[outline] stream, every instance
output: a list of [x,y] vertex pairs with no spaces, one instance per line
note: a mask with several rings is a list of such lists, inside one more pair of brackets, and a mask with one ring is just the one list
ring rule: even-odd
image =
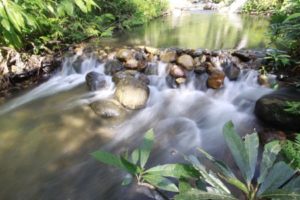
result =
[[[62,69],[46,82],[30,90],[16,96],[0,106],[0,199],[11,200],[61,200],[91,200],[95,199],[112,200],[120,199],[125,200],[134,200],[151,199],[152,193],[133,184],[127,188],[120,185],[126,174],[116,169],[101,164],[91,158],[90,153],[99,149],[119,153],[131,150],[138,146],[147,130],[153,127],[155,134],[155,146],[150,158],[149,166],[177,161],[183,161],[182,154],[194,153],[197,147],[201,147],[217,157],[227,159],[228,151],[225,147],[222,135],[222,127],[227,121],[232,120],[240,134],[250,133],[255,128],[259,128],[253,111],[256,100],[272,90],[258,85],[257,78],[258,72],[251,70],[244,70],[237,81],[230,81],[226,78],[224,88],[219,90],[202,90],[202,83],[195,76],[190,83],[177,89],[170,88],[166,82],[166,64],[158,63],[158,74],[149,76],[150,97],[145,108],[133,113],[122,123],[100,118],[91,110],[89,104],[96,101],[108,99],[114,94],[115,86],[110,75],[106,75],[107,86],[104,90],[93,92],[88,92],[85,84],[85,75],[92,70],[104,74],[104,63],[99,63],[95,58],[87,58],[78,66],[74,64],[76,57],[66,57]],[[218,14],[209,12],[194,12],[176,16],[168,16],[124,33],[119,33],[115,38],[102,40],[102,44],[113,46],[130,45],[148,45],[161,48],[168,47],[218,49],[241,48],[265,48],[268,42],[265,32],[268,26],[268,20],[261,17]]]

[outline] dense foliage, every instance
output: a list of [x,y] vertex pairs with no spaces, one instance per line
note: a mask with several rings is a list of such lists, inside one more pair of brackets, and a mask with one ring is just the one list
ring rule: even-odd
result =
[[[233,125],[230,121],[224,127],[224,134],[225,140],[242,177],[240,180],[231,169],[224,163],[215,159],[202,149],[198,149],[211,164],[209,169],[204,166],[196,156],[185,156],[185,159],[191,164],[168,164],[156,166],[149,169],[145,169],[145,165],[148,160],[153,143],[154,135],[152,131],[147,132],[142,147],[133,151],[131,155],[119,156],[102,151],[93,152],[92,156],[101,162],[112,165],[129,173],[124,180],[123,185],[130,184],[135,176],[139,185],[147,187],[151,189],[162,190],[176,193],[175,200],[202,199],[240,199],[243,197],[238,195],[229,188],[228,184],[240,191],[247,200],[264,199],[284,199],[288,198],[295,199],[300,199],[300,178],[295,171],[289,165],[282,161],[277,161],[277,156],[281,149],[281,147],[278,141],[274,141],[265,145],[260,166],[260,175],[255,178],[255,172],[257,167],[259,142],[257,132],[246,136],[243,141],[235,131]],[[163,199],[169,199],[165,195]]]
[[77,42],[92,36],[110,36],[115,28],[127,28],[139,24],[144,23],[153,18],[159,16],[166,7],[165,0],[0,0],[0,46],[12,46],[18,49],[33,49],[38,52],[42,47],[44,50],[50,47],[52,49],[61,42],[68,43]]
[[297,169],[300,169],[300,134],[297,134],[295,141],[292,141],[288,140],[283,143],[282,148],[283,146],[282,151],[283,153],[288,162],[290,162],[293,167]]

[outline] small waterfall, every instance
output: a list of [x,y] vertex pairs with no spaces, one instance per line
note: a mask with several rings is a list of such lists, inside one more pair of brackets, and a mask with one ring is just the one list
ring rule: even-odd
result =
[[247,2],[247,0],[236,0],[229,6],[228,11],[231,13],[235,13],[240,11]]
[[104,73],[104,68],[103,64],[98,63],[96,59],[92,58],[84,59],[81,63],[77,56],[73,56],[75,57],[66,58],[63,64],[62,70],[56,74],[47,82],[42,84],[36,88],[22,96],[15,99],[10,102],[0,109],[0,115],[1,115],[32,101],[37,99],[42,98],[53,95],[57,93],[70,90],[76,87],[85,82],[85,75],[91,71],[95,71],[100,73]]

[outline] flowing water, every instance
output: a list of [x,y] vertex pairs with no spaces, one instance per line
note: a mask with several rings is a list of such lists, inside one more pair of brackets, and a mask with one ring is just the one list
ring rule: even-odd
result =
[[[193,76],[189,85],[176,89],[169,88],[166,83],[166,65],[160,62],[158,75],[149,76],[150,80],[150,97],[146,108],[131,114],[124,123],[117,123],[97,117],[88,105],[92,102],[112,97],[115,88],[110,76],[106,76],[108,85],[104,90],[96,92],[88,92],[84,83],[85,75],[90,71],[104,72],[104,65],[91,58],[87,58],[78,69],[73,63],[76,57],[66,58],[62,70],[55,75],[50,80],[0,106],[0,199],[11,200],[36,199],[41,200],[80,199],[101,199],[105,200],[126,199],[146,199],[153,194],[135,186],[127,187],[122,187],[121,182],[126,174],[96,162],[88,154],[98,149],[103,149],[118,153],[138,147],[146,129],[154,128],[156,137],[154,151],[150,158],[150,165],[160,164],[177,160],[182,161],[182,154],[194,153],[196,147],[201,147],[219,157],[225,157],[229,153],[224,146],[222,134],[222,127],[226,121],[232,120],[237,126],[237,130],[243,134],[252,130],[257,126],[253,112],[255,101],[271,90],[257,85],[257,71],[244,71],[239,79],[234,82],[226,79],[224,88],[218,91],[210,90],[202,90],[201,77]],[[233,28],[227,35],[222,32],[228,26],[223,23],[220,38],[213,27],[209,32],[209,26],[214,26],[214,21],[225,21],[230,19],[222,15],[213,15],[213,19],[209,19],[208,26],[198,27],[207,22],[206,14],[195,16],[185,17],[177,23],[169,22],[156,21],[145,27],[132,30],[129,37],[125,35],[120,38],[116,38],[117,43],[127,37],[127,43],[132,43],[136,39],[138,44],[149,44],[160,47],[165,46],[223,48],[232,48],[239,44],[240,39],[247,35],[247,47],[262,47],[264,43],[263,36],[258,34],[257,26],[251,29],[252,24],[257,19],[247,18],[250,25],[237,30]],[[171,34],[172,26],[177,26]],[[207,35],[207,39],[203,41],[203,35]],[[265,30],[265,25],[258,30]],[[253,37],[258,39],[251,43]]]

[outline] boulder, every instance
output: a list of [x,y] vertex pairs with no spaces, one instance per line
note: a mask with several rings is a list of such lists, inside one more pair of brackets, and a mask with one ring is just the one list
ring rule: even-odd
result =
[[129,78],[134,78],[139,80],[146,84],[149,84],[150,82],[149,78],[144,74],[134,70],[124,70],[126,71],[121,71],[113,75],[112,79],[116,85],[117,84],[122,80],[125,80]]
[[116,87],[115,94],[116,99],[125,107],[133,110],[140,109],[146,106],[146,104],[148,100],[150,91],[147,85],[142,81],[133,77],[128,77],[119,81]]
[[232,63],[228,63],[225,67],[225,73],[229,80],[237,80],[241,72],[241,70],[236,64]]
[[251,57],[248,51],[244,50],[237,50],[239,51],[235,51],[235,52],[231,54],[234,56],[238,57],[241,61],[245,62],[249,62],[251,59]]
[[180,85],[186,83],[187,79],[182,77],[178,78],[175,79],[175,80],[178,85]]
[[105,70],[105,74],[112,75],[118,72],[123,70],[124,69],[123,65],[120,61],[113,59],[115,60],[108,60],[104,66]]
[[208,76],[207,85],[208,87],[214,89],[218,89],[222,87],[224,83],[225,75],[226,74],[222,71],[218,70],[215,70],[211,72],[209,78]]
[[158,75],[158,63],[154,62],[150,62],[148,63],[147,63],[144,73],[147,75]]
[[149,46],[145,47],[145,51],[148,53],[155,55],[159,55],[160,51],[159,49],[152,47],[147,47]]
[[265,123],[272,127],[276,127],[281,129],[286,130],[300,131],[300,114],[289,112],[286,110],[288,107],[288,102],[296,102],[300,103],[300,90],[293,88],[283,88],[270,94],[261,97],[256,103],[255,108],[255,113],[258,118]]
[[133,69],[137,70],[139,67],[139,63],[136,59],[132,58],[128,60],[127,60],[125,64],[125,67],[128,69]]
[[105,75],[92,71],[93,72],[89,72],[86,76],[85,78],[86,80],[86,84],[89,90],[91,91],[95,91],[103,88],[106,87],[107,83],[105,77]]
[[177,59],[177,63],[185,68],[185,69],[189,70],[193,70],[194,68],[194,59],[189,55],[185,54],[181,56]]
[[184,70],[179,66],[174,64],[175,65],[171,64],[169,66],[170,71],[170,75],[171,75],[176,78],[185,77],[186,75]]
[[175,62],[177,58],[177,52],[173,50],[169,50],[162,52],[160,55],[160,59],[161,61],[166,63]]
[[119,50],[116,54],[116,58],[121,61],[124,62],[125,62],[131,59],[132,57],[133,59],[133,52],[131,50],[127,49],[123,49]]

